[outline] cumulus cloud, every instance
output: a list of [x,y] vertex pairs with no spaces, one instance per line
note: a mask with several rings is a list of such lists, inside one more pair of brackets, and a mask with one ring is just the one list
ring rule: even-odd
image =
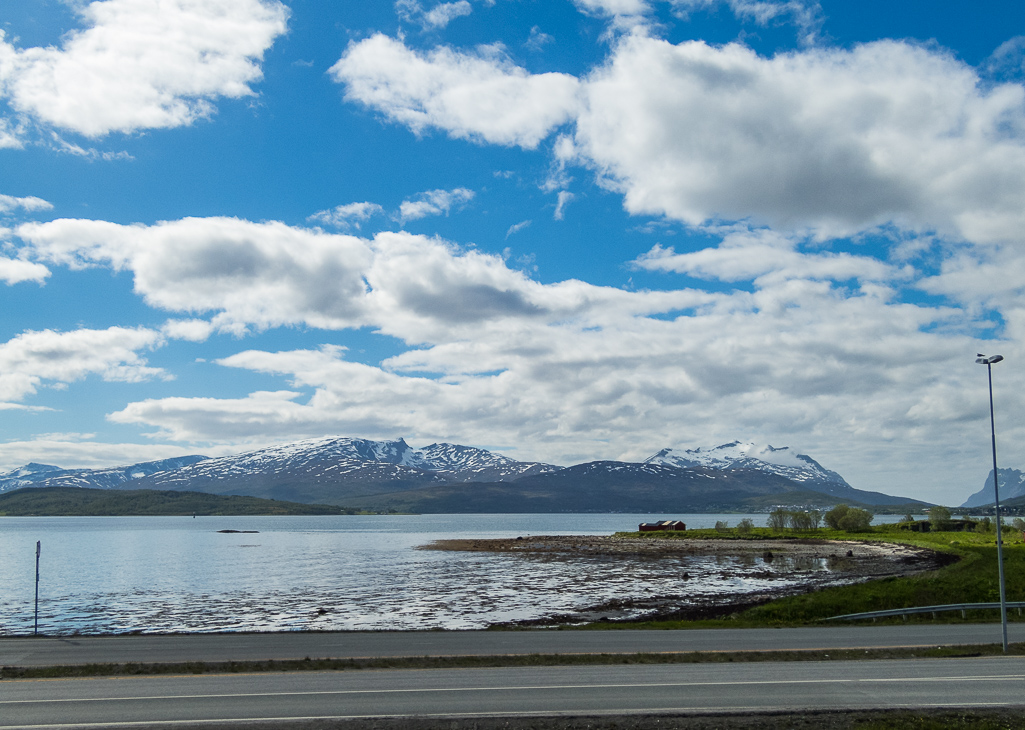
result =
[[185,313],[220,312],[213,322],[219,329],[240,332],[250,325],[259,329],[304,323],[315,327],[336,328],[363,324],[361,304],[365,287],[362,277],[372,255],[365,242],[352,236],[328,234],[320,231],[292,228],[276,222],[258,224],[231,218],[186,219],[149,226],[128,226],[99,221],[61,219],[47,223],[22,225],[17,232],[45,260],[74,267],[101,265],[133,271],[136,291],[151,305],[168,311]]
[[573,162],[593,168],[602,184],[623,194],[626,210],[635,214],[663,216],[697,227],[720,221],[745,221],[786,231],[810,233],[820,240],[857,234],[884,225],[982,243],[1016,240],[1025,224],[1025,95],[1022,84],[982,85],[977,71],[942,51],[902,42],[880,41],[846,49],[813,48],[767,58],[738,43],[716,46],[699,41],[674,44],[642,34],[630,34],[617,41],[607,62],[580,81],[563,75],[534,75],[503,60],[441,48],[422,55],[381,34],[351,46],[331,72],[346,88],[346,97],[376,109],[418,133],[435,126],[456,137],[532,148],[566,121],[576,121],[573,135],[561,137],[554,151],[559,172]]
[[262,55],[286,29],[287,7],[275,0],[105,0],[75,5],[84,27],[67,34],[59,46],[18,49],[0,33],[0,94],[15,112],[43,124],[96,138],[110,133],[183,126],[214,113],[214,99],[253,95],[252,84],[260,80]]
[[750,220],[782,230],[811,230],[821,237],[844,236],[891,221],[910,230],[935,230],[950,236],[986,242],[1014,238],[1024,222],[1025,180],[1016,172],[1025,164],[1023,88],[1006,84],[984,92],[973,69],[944,54],[904,43],[883,41],[845,50],[815,50],[764,58],[737,44],[715,47],[698,41],[674,45],[653,38],[629,37],[620,44],[607,66],[593,75],[585,88],[587,104],[577,123],[576,152],[624,196],[629,212],[663,215],[697,226],[713,220]]
[[308,221],[328,224],[343,229],[358,229],[375,215],[382,215],[385,211],[379,204],[368,202],[358,202],[338,206],[334,208],[320,211],[308,217]]
[[463,206],[475,197],[475,192],[465,188],[458,188],[451,190],[445,190],[441,189],[423,192],[411,199],[403,201],[400,205],[400,216],[403,221],[415,220],[430,216],[447,215],[453,207],[457,208]]
[[161,345],[161,334],[144,328],[111,327],[105,330],[82,329],[66,332],[47,330],[25,332],[0,345],[0,402],[17,403],[44,386],[59,387],[95,374],[107,381],[137,382],[167,375],[161,369],[150,367],[139,352]]
[[454,2],[442,2],[435,5],[429,10],[425,10],[422,3],[417,0],[396,0],[396,10],[400,18],[408,22],[416,23],[426,30],[445,28],[455,18],[471,14],[473,10],[468,0],[458,0]]
[[170,319],[161,327],[161,332],[169,339],[179,339],[194,342],[203,342],[213,334],[215,327],[211,322],[199,319]]
[[44,283],[46,278],[50,276],[50,270],[44,265],[19,259],[12,259],[0,256],[0,280],[9,285],[24,282]]
[[377,34],[351,45],[329,72],[336,81],[345,85],[345,98],[379,111],[388,118],[405,125],[418,134],[429,128],[443,129],[454,137],[532,149],[555,128],[569,120],[576,110],[578,82],[574,77],[559,73],[531,74],[497,54],[494,47],[467,54],[443,46],[423,55],[406,47],[402,41]]

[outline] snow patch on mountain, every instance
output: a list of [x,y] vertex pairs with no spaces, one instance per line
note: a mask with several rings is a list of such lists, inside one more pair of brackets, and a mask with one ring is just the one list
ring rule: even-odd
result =
[[99,469],[65,469],[56,466],[31,463],[9,472],[0,475],[0,492],[10,491],[26,487],[76,487],[110,489],[117,488],[141,478],[164,472],[173,471],[206,459],[206,456],[194,455]]
[[684,468],[701,467],[723,470],[752,469],[778,475],[820,491],[834,492],[852,488],[838,473],[826,469],[809,456],[795,452],[788,447],[777,447],[734,441],[711,448],[700,448],[681,450],[666,448],[646,459],[644,463],[653,463]]

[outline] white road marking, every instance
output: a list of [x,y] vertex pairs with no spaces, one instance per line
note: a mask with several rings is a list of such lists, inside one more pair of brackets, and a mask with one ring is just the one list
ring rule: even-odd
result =
[[78,702],[112,702],[137,701],[267,697],[289,697],[343,695],[479,692],[493,691],[523,691],[592,689],[681,688],[685,687],[783,685],[809,685],[875,683],[928,683],[943,682],[1018,681],[1025,680],[1025,674],[1003,675],[876,678],[847,678],[825,679],[714,681],[648,683],[497,686],[373,689],[231,693],[175,695],[130,696],[17,700],[0,700],[0,705],[73,703]]

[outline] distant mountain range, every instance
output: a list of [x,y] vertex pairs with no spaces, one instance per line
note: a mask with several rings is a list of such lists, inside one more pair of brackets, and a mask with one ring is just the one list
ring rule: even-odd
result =
[[759,510],[778,504],[796,506],[828,506],[842,501],[880,507],[923,502],[853,488],[837,473],[824,468],[812,458],[789,450],[735,442],[709,449],[675,450],[665,448],[643,462],[598,461],[567,467],[513,460],[485,449],[449,444],[434,444],[416,450],[404,442],[332,437],[302,441],[226,457],[191,456],[106,469],[70,470],[34,463],[0,475],[0,492],[26,487],[76,486],[89,488],[204,492],[221,495],[242,495],[296,502],[330,504],[379,511],[392,510],[435,513],[540,512],[691,512],[733,510]]
[[[1025,497],[1025,472],[1016,469],[1006,468],[999,468],[1000,479],[999,484],[1001,502],[1020,497]],[[981,490],[971,495],[961,506],[966,507],[976,507],[994,504],[994,489],[993,470],[990,471],[985,484]]]

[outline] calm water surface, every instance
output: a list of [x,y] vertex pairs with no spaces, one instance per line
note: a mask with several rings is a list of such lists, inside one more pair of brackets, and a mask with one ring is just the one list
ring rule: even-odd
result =
[[[781,575],[766,579],[758,566],[725,564],[708,559],[541,559],[510,555],[415,550],[435,539],[553,534],[608,534],[665,516],[587,514],[583,515],[431,515],[415,516],[0,518],[0,636],[32,633],[36,540],[41,542],[39,631],[46,634],[150,632],[419,629],[473,629],[495,623],[569,613],[610,600],[683,593],[697,597],[780,585]],[[734,524],[745,515],[680,515],[690,528],[711,527],[721,518]],[[256,530],[252,534],[222,534],[221,529]],[[766,515],[750,515],[757,525],[764,525]]]

